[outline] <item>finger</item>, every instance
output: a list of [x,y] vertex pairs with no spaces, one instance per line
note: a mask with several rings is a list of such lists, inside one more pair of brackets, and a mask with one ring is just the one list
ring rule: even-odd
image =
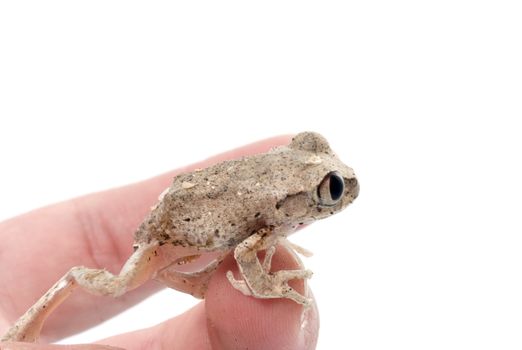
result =
[[38,344],[30,343],[10,342],[0,343],[0,350],[124,350],[121,348],[113,347],[105,345],[83,344],[84,345],[58,345]]
[[[288,137],[282,136],[255,143],[208,159],[202,162],[138,183],[111,190],[89,195],[40,209],[4,222],[0,224],[0,238],[3,242],[0,246],[0,279],[4,287],[0,290],[0,311],[4,318],[0,326],[5,327],[17,318],[72,266],[82,265],[103,268],[117,272],[132,251],[133,232],[157,200],[158,195],[170,184],[173,176],[179,173],[205,167],[223,160],[266,151],[273,146],[288,142]],[[129,293],[118,299],[94,297],[80,291],[73,294],[70,299],[49,318],[43,331],[52,339],[66,335],[99,322],[144,298],[158,288],[151,283],[144,287]]]
[[[240,292],[232,288],[224,273],[229,270],[237,270],[237,264],[231,256],[212,279],[209,292],[206,297],[208,329],[212,346],[212,349],[229,349],[236,348],[236,344],[240,344],[239,348],[252,349],[315,349],[319,326],[318,310],[314,301],[311,307],[305,310],[303,306],[287,299],[259,299],[244,295]],[[279,245],[272,259],[272,271],[287,270],[293,270],[302,268],[291,253]],[[289,284],[301,294],[309,297],[313,297],[302,280],[292,280]]]
[[[223,263],[213,276],[205,301],[183,314],[168,321],[147,329],[120,335],[98,342],[131,350],[156,349],[252,349],[315,349],[319,325],[317,309],[314,303],[302,317],[303,307],[288,299],[272,299],[264,300],[244,295],[233,288],[225,276],[227,270],[237,270],[237,266],[231,255]],[[286,269],[300,268],[291,254],[279,248],[273,258],[273,270]],[[304,292],[303,282],[292,284],[300,293]]]

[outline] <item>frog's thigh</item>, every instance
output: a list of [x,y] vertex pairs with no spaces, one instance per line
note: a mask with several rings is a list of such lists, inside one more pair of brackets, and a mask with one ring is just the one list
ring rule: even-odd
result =
[[1,339],[3,341],[16,341],[33,342],[38,338],[42,327],[45,320],[55,308],[59,306],[72,292],[78,285],[93,294],[102,295],[119,296],[147,281],[157,268],[157,252],[155,246],[140,247],[127,261],[118,275],[114,275],[105,270],[80,267],[74,267],[70,270],[43,296],[13,325]]
[[222,261],[225,256],[219,256],[203,269],[195,272],[181,272],[175,269],[179,266],[173,264],[159,271],[154,279],[162,283],[168,287],[186,293],[190,294],[198,298],[204,298],[206,292],[208,288],[208,285],[213,273]]
[[[246,295],[252,295],[259,298],[288,298],[300,304],[306,305],[310,305],[310,300],[300,294],[288,285],[289,280],[298,278],[302,279],[311,277],[311,272],[308,270],[285,270],[272,273],[268,271],[272,255],[274,251],[271,247],[275,241],[270,236],[265,233],[259,232],[250,236],[237,246],[234,252],[234,256],[238,264],[242,276],[244,280],[241,281],[234,279],[232,272],[228,271],[227,276],[232,285],[241,292]],[[257,251],[268,248],[267,260],[262,265],[257,256]]]

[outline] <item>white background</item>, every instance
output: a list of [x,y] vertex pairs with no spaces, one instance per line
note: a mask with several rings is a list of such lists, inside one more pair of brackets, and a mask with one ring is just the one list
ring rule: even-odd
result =
[[[305,264],[315,272],[311,285],[318,300],[322,322],[318,349],[520,349],[522,345],[522,263],[521,186],[522,48],[522,12],[518,1],[269,1],[261,2],[229,1],[154,2],[116,1],[2,1],[0,7],[0,218],[5,218],[51,202],[139,180],[264,137],[313,129],[325,135],[341,158],[358,172],[362,191],[354,205],[338,216],[316,224],[294,236],[294,241],[316,252]],[[84,342],[157,323],[186,309],[197,301],[170,289],[150,298],[143,305],[67,342]]]

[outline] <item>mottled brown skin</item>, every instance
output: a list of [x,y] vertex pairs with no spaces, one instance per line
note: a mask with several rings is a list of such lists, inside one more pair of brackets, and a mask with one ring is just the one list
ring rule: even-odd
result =
[[[287,285],[289,280],[310,278],[311,272],[304,269],[270,272],[271,260],[277,244],[282,244],[293,252],[295,248],[285,238],[300,225],[330,216],[342,210],[356,198],[359,192],[359,186],[352,169],[342,163],[332,151],[324,138],[316,133],[299,133],[288,146],[277,147],[270,152],[221,163],[202,170],[176,176],[172,184],[135,233],[134,252],[117,275],[102,269],[93,269],[80,266],[72,268],[13,325],[3,337],[1,341],[36,341],[46,317],[67,298],[77,286],[93,294],[117,297],[153,278],[172,288],[200,297],[204,297],[210,278],[225,256],[233,250],[242,279],[236,280],[231,272],[226,273],[230,283],[242,293],[260,298],[287,298],[305,306],[310,304],[310,300]],[[267,250],[263,262],[259,261],[257,252]],[[180,265],[196,265],[192,270],[181,270]],[[203,254],[215,252],[208,261]]]
[[[176,176],[168,191],[136,232],[135,240],[138,245],[144,242],[158,241],[162,244],[169,244],[194,247],[201,251],[229,250],[262,227],[280,227],[295,228],[300,224],[306,223],[329,216],[343,209],[354,200],[358,193],[358,185],[352,169],[341,163],[331,150],[323,137],[314,133],[303,133],[296,136],[290,145],[278,147],[267,153],[224,162],[202,170]],[[344,196],[336,205],[329,207],[321,206],[317,197],[317,187],[326,175],[334,169],[343,175],[346,186]],[[319,164],[311,164],[307,161],[314,156],[320,156],[323,161]],[[190,184],[194,187],[184,188],[183,184]]]

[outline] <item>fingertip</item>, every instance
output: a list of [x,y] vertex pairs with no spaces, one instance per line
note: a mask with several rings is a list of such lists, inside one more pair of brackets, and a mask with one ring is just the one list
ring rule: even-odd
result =
[[[237,271],[236,263],[230,255],[216,272],[209,286],[205,301],[206,305],[208,334],[213,349],[247,348],[252,349],[314,349],[317,340],[319,324],[318,313],[314,301],[312,306],[306,310],[300,305],[288,299],[260,299],[244,295],[232,287],[225,275],[227,271]],[[273,259],[273,270],[290,269],[296,269],[300,267],[291,254],[279,248]],[[291,285],[302,294],[305,290],[303,281],[291,281]]]

